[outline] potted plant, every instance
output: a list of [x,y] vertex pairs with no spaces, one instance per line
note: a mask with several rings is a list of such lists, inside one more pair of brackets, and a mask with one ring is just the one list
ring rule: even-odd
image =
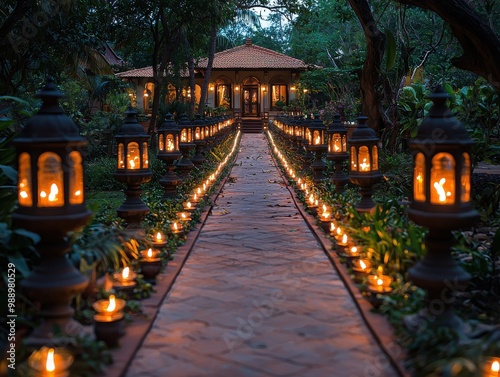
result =
[[276,101],[274,105],[275,105],[275,106],[278,110],[282,110],[283,108],[286,104],[284,101],[279,100],[277,101]]

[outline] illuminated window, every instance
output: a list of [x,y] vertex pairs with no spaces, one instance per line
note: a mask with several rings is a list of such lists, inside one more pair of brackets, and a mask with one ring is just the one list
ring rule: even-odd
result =
[[417,153],[415,158],[414,177],[414,200],[417,201],[423,202],[426,200],[425,191],[425,156],[421,153]]
[[361,146],[359,149],[358,162],[359,160],[359,171],[365,172],[369,172],[371,170],[370,161],[370,156],[369,151],[367,146]]
[[61,158],[56,154],[52,152],[46,152],[39,156],[38,165],[38,207],[56,207],[64,205],[64,197],[63,174],[61,163]]
[[471,186],[470,181],[471,179],[470,174],[471,170],[470,163],[470,157],[468,153],[463,153],[463,169],[461,173],[461,201],[465,203],[470,201],[470,194]]
[[78,151],[72,151],[69,156],[70,165],[69,188],[69,204],[83,204],[83,186],[84,182],[83,178],[83,174],[82,157]]
[[430,179],[431,187],[430,186],[431,193],[430,200],[432,204],[436,204],[447,205],[455,203],[455,162],[453,156],[448,153],[441,152],[435,155],[432,159],[431,175]]
[[142,168],[141,167],[140,162],[139,147],[137,143],[136,142],[132,142],[128,144],[127,153],[127,168],[133,170]]
[[23,206],[33,206],[32,193],[31,168],[30,155],[25,152],[20,154],[19,159],[19,175],[18,192],[18,196],[19,204]]
[[125,167],[125,163],[124,146],[121,142],[118,146],[118,160],[117,158],[118,164],[118,169],[124,169]]
[[356,148],[353,146],[351,146],[351,154],[350,152],[351,160],[351,171],[357,171],[357,157]]
[[[283,105],[284,107],[287,103],[287,86],[283,84],[272,84],[271,87],[271,110],[280,110]],[[280,106],[277,106],[277,102],[278,104]]]
[[216,107],[224,107],[228,109],[232,108],[231,101],[231,93],[232,93],[230,84],[218,84],[217,86],[216,97]]
[[140,168],[144,168],[147,169],[149,165],[148,154],[148,146],[147,142],[143,142],[143,166]]

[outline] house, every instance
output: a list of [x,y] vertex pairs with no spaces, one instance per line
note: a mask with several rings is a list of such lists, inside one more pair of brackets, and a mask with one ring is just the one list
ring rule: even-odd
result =
[[[245,44],[216,53],[214,58],[206,104],[213,108],[224,106],[237,117],[259,119],[277,114],[281,108],[275,103],[279,101],[289,104],[296,96],[295,84],[302,72],[306,71],[308,67],[303,61],[253,44],[249,37]],[[154,91],[152,66],[119,73],[116,76],[134,83],[138,86],[135,95],[137,107],[143,108],[146,112],[149,108],[148,104]],[[198,104],[208,60],[204,58],[198,62],[195,68],[196,89],[194,94]],[[181,94],[187,99],[191,94],[188,88],[188,77],[183,73],[184,87]],[[170,88],[175,94],[175,88]]]

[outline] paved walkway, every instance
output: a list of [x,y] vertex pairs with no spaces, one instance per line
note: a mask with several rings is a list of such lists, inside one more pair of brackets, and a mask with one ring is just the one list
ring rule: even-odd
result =
[[155,323],[128,370],[127,377],[191,377],[208,376],[219,377],[272,376],[336,377],[397,376],[396,372],[392,369],[361,319],[351,298],[324,253],[300,216],[270,157],[266,140],[262,134],[244,134],[237,161],[226,184],[187,261],[168,296],[163,303]]

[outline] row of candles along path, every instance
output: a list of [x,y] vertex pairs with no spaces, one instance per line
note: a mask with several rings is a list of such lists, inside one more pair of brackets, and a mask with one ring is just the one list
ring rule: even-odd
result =
[[[110,345],[116,345],[119,339],[124,333],[124,323],[126,299],[117,298],[114,294],[110,294],[108,298],[99,300],[92,304],[96,313],[94,317],[94,322],[96,337]],[[37,377],[69,377],[69,369],[74,360],[72,354],[66,349],[62,347],[48,347],[44,346],[32,353],[28,360],[28,364]],[[239,140],[239,132],[231,151],[219,165],[214,173],[198,187],[194,191],[183,205],[184,211],[176,214],[178,221],[174,221],[170,226],[171,233],[180,237],[185,235],[184,223],[192,220],[191,213],[195,211],[198,204],[205,198],[210,187],[215,182],[230,158],[234,153]],[[162,251],[167,245],[167,237],[160,231],[156,231],[152,236],[152,248],[140,251],[139,263],[141,272],[146,280],[153,281],[161,270],[162,262],[161,255]],[[112,289],[114,293],[123,292],[126,298],[132,297],[136,284],[137,273],[127,266],[112,274]]]
[[[389,276],[383,274],[383,267],[379,266],[376,270],[376,274],[369,274],[373,270],[371,262],[367,259],[361,258],[361,247],[354,242],[342,228],[333,217],[331,210],[326,204],[320,204],[318,197],[313,192],[313,185],[298,177],[294,171],[289,165],[285,158],[274,143],[272,135],[268,132],[275,153],[281,161],[289,178],[295,181],[306,199],[306,205],[310,213],[318,216],[322,229],[335,239],[337,254],[345,259],[355,275],[358,281],[363,281],[366,277],[367,289],[371,294],[388,294],[392,292],[391,284],[393,279]],[[487,358],[483,367],[483,377],[500,377],[500,358],[494,357]],[[321,209],[320,213],[317,209]]]
[[[366,276],[367,288],[368,292],[375,294],[388,294],[393,291],[391,285],[393,279],[389,276],[383,274],[383,267],[379,266],[376,270],[376,274],[370,274],[373,269],[370,261],[366,259],[361,259],[361,250],[337,223],[333,217],[331,209],[325,204],[320,205],[318,197],[312,191],[312,184],[308,184],[305,180],[297,176],[292,167],[290,167],[286,159],[274,143],[271,134],[268,134],[273,145],[276,154],[281,161],[289,178],[296,181],[298,187],[302,192],[306,200],[306,205],[310,213],[318,216],[322,229],[327,232],[336,240],[337,252],[340,256],[345,258],[355,275],[361,280]],[[321,213],[317,210],[321,208]]]

